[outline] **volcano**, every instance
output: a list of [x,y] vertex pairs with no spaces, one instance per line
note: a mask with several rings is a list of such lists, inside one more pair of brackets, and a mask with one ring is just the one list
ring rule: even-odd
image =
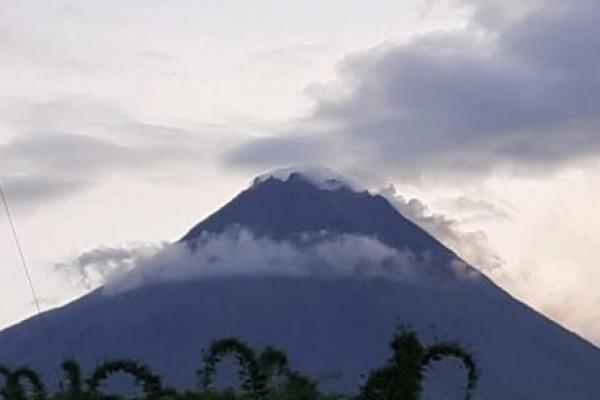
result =
[[[172,245],[191,255],[170,264],[169,257],[157,258],[141,276],[136,270],[136,285],[105,286],[65,306],[39,315],[0,332],[0,359],[3,363],[34,365],[50,376],[66,357],[76,358],[89,368],[105,358],[126,357],[144,360],[176,387],[192,387],[200,363],[201,351],[214,337],[239,336],[258,348],[272,345],[287,351],[294,367],[321,381],[322,385],[347,392],[357,389],[365,374],[389,357],[388,344],[397,324],[407,324],[419,331],[425,342],[440,338],[458,340],[474,351],[483,374],[475,398],[483,400],[554,399],[596,399],[600,394],[600,352],[596,347],[518,301],[407,218],[403,217],[385,198],[353,187],[336,177],[317,180],[308,174],[291,172],[282,176],[274,174],[256,179],[251,186]],[[200,257],[214,238],[228,238],[238,244],[241,232],[251,235],[251,242],[260,244],[250,256],[240,255],[242,261],[255,262],[261,249],[270,254],[259,260],[269,265],[259,270],[229,267],[230,258]],[[427,373],[425,399],[460,399],[465,373],[452,361],[443,361]],[[188,267],[195,273],[187,273],[169,274]],[[161,273],[152,275],[158,264]]]

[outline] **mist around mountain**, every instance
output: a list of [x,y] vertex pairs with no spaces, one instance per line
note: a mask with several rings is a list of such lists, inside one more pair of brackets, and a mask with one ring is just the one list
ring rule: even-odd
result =
[[[239,336],[258,347],[272,345],[286,350],[295,366],[329,387],[346,391],[355,389],[367,373],[387,359],[389,339],[398,324],[409,324],[421,333],[425,342],[440,339],[458,339],[474,352],[483,373],[475,399],[594,399],[600,392],[600,352],[596,347],[520,303],[414,223],[403,217],[384,197],[361,190],[337,176],[324,173],[299,173],[289,169],[257,178],[253,185],[192,229],[180,239],[97,290],[68,305],[23,322],[0,333],[0,361],[34,365],[51,374],[65,357],[75,357],[89,367],[107,357],[127,357],[144,360],[176,386],[193,386],[193,371],[200,366],[201,351],[213,338]],[[425,399],[459,399],[464,379],[462,369],[452,361],[444,361],[427,373]]]

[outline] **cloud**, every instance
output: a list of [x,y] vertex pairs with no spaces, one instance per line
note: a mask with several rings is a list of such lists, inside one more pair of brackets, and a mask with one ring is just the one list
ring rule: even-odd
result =
[[461,220],[464,222],[497,220],[508,220],[512,219],[510,207],[487,200],[476,198],[472,198],[461,194],[460,196],[443,201],[449,209],[456,213],[461,215]]
[[53,171],[59,174],[69,174],[84,171],[92,175],[107,167],[118,167],[127,165],[131,161],[135,162],[136,152],[132,149],[118,145],[104,139],[75,134],[61,133],[43,133],[20,136],[6,143],[0,147],[0,155],[5,163],[14,170],[21,171],[27,168],[36,169],[40,171]]
[[24,207],[32,206],[47,201],[53,201],[84,190],[90,187],[91,183],[83,180],[74,180],[41,175],[14,176],[4,176],[1,182],[11,205],[14,204]]
[[[141,3],[137,1],[92,3],[82,4],[65,1],[59,1],[53,5],[24,0],[17,3],[6,4],[4,11],[0,16],[0,48],[5,62],[0,68],[14,64],[43,71],[51,71],[60,75],[66,71],[72,74],[113,70],[122,73],[127,73],[129,68],[139,69],[149,66],[146,59],[149,54],[152,58],[164,58],[162,53],[146,50],[146,41],[153,42],[150,38],[142,40],[134,35],[147,24],[153,27],[155,31],[147,32],[147,37],[164,27],[164,16],[170,11],[157,2],[143,2],[146,9],[156,9],[155,13],[143,13],[153,21],[142,18],[131,18],[132,14],[139,10]],[[178,11],[185,2],[178,1]],[[45,23],[24,23],[39,20]]]
[[329,152],[327,147],[321,138],[315,137],[308,137],[293,136],[289,137],[264,138],[257,140],[251,140],[244,143],[225,155],[224,160],[228,163],[238,165],[273,166],[308,164],[317,164],[327,156]]
[[334,278],[354,276],[377,277],[407,281],[417,281],[417,259],[414,254],[408,251],[399,251],[388,247],[373,238],[356,235],[329,235],[325,233],[319,235],[307,234],[304,238],[305,243],[294,243],[287,241],[276,241],[266,237],[257,237],[252,232],[241,229],[236,229],[220,234],[205,233],[199,240],[194,250],[182,243],[176,243],[169,246],[152,258],[143,260],[133,269],[117,276],[106,284],[105,289],[108,295],[159,282],[175,282],[232,276],[247,277],[281,276],[298,278],[315,276],[323,278]]
[[[215,161],[219,153],[229,146],[238,135],[234,132],[226,132],[224,127],[213,125],[198,125],[194,127],[182,127],[148,123],[138,120],[113,104],[87,96],[77,96],[39,102],[17,99],[4,100],[0,104],[0,117],[5,129],[0,131],[0,177],[10,198],[21,204],[33,205],[71,195],[100,184],[110,176],[126,176],[137,179],[179,181],[182,170],[189,170]],[[11,136],[7,139],[5,132],[10,132]]]
[[[471,177],[497,173],[534,174],[552,172],[565,166],[597,157],[600,152],[600,74],[600,33],[595,16],[600,13],[600,2],[577,0],[530,8],[528,13],[502,25],[495,35],[479,34],[471,28],[464,31],[438,32],[417,37],[407,44],[381,46],[349,56],[339,65],[339,82],[323,86],[314,112],[286,135],[262,139],[243,145],[230,155],[229,162],[238,166],[278,164],[284,159],[287,163],[328,162],[341,169],[355,165],[363,165],[410,180],[446,178],[450,175]],[[486,2],[478,11],[487,14],[498,2]]]
[[589,340],[593,341],[596,345],[600,345],[600,297],[597,290],[598,274],[594,268],[584,271],[574,265],[560,265],[564,269],[556,273],[549,273],[547,265],[541,265],[531,258],[517,265],[497,271],[496,280],[501,286],[507,288],[516,297],[524,300],[532,307],[548,317],[562,324],[566,327],[585,336]]
[[270,179],[276,179],[286,183],[294,174],[299,174],[321,190],[336,190],[345,187],[357,192],[365,190],[359,184],[344,176],[338,174],[326,167],[318,166],[302,166],[296,167],[279,168],[260,175],[254,179],[253,185],[263,182]]
[[[468,265],[460,260],[454,260],[451,265],[457,275],[469,279],[473,278],[473,269],[467,265],[474,266],[510,292],[547,316],[578,332],[583,333],[596,343],[600,343],[600,314],[597,310],[600,300],[599,296],[589,295],[584,299],[580,293],[596,293],[596,270],[587,271],[581,276],[581,267],[589,264],[588,260],[595,257],[582,258],[578,265],[562,265],[564,276],[551,272],[547,268],[543,268],[531,259],[515,265],[510,265],[494,251],[485,232],[481,230],[463,230],[464,222],[440,213],[432,212],[426,204],[416,198],[408,199],[398,194],[392,185],[379,191],[404,216],[414,222],[464,259]],[[511,213],[497,205],[483,200],[461,196],[450,200],[450,203],[467,215],[489,220],[511,218]]]
[[77,287],[87,290],[92,290],[110,281],[116,276],[131,270],[138,264],[145,260],[155,256],[157,253],[166,247],[167,243],[132,243],[116,246],[102,246],[84,251],[77,255],[58,262],[54,263],[54,269],[60,274],[64,276],[73,284]]
[[[506,263],[491,248],[487,235],[482,230],[468,231],[462,231],[459,221],[442,214],[431,212],[426,204],[415,198],[407,199],[397,193],[393,185],[380,190],[380,194],[386,198],[402,215],[415,223],[456,253],[468,263],[486,274],[494,276],[501,272]],[[456,271],[470,271],[458,261],[454,266]],[[471,206],[473,202],[465,197],[461,200]],[[474,202],[476,206],[480,206],[480,202]],[[488,207],[488,203],[483,203]]]
[[506,27],[508,24],[513,23],[526,15],[536,8],[544,5],[544,0],[462,0],[461,2],[471,8],[473,13],[472,18],[472,23],[487,30],[498,30]]
[[75,284],[88,290],[103,285],[107,294],[118,293],[144,285],[149,285],[161,282],[175,282],[232,276],[245,277],[271,276],[336,278],[353,276],[372,277],[418,282],[419,260],[412,252],[393,249],[370,237],[351,234],[306,234],[297,241],[278,241],[265,237],[259,237],[244,229],[238,228],[219,234],[205,232],[198,240],[193,250],[189,245],[180,242],[168,244],[142,244],[92,249],[79,255],[55,264],[56,271],[68,276]]

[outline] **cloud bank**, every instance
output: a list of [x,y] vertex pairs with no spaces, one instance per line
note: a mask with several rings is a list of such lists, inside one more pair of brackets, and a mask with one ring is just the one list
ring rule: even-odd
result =
[[417,281],[416,272],[418,268],[415,255],[408,251],[399,251],[388,247],[373,238],[355,235],[329,235],[324,233],[318,237],[312,234],[306,235],[301,243],[294,243],[287,241],[275,241],[269,238],[255,236],[252,232],[241,229],[236,229],[221,234],[205,233],[196,243],[197,247],[193,250],[185,244],[177,243],[168,246],[153,257],[141,260],[134,269],[114,276],[105,286],[105,292],[109,294],[117,293],[137,287],[162,282],[176,282],[224,277],[263,277],[268,276],[337,278],[354,276],[371,277],[380,277],[405,281]]
[[[471,26],[464,31],[439,32],[420,36],[403,45],[384,45],[347,57],[339,66],[338,83],[323,86],[314,113],[286,135],[248,142],[229,154],[227,162],[239,166],[321,162],[325,160],[342,168],[360,165],[393,173],[408,180],[454,176],[480,176],[494,173],[537,174],[555,171],[566,165],[597,157],[600,152],[600,74],[600,30],[597,23],[600,3],[590,0],[576,0],[568,2],[554,2],[535,7],[532,1],[520,17],[507,18],[483,32]],[[499,2],[489,1],[478,8],[474,20],[480,27],[489,19]]]
[[176,282],[224,277],[254,277],[269,276],[334,278],[355,276],[383,278],[415,282],[419,281],[417,257],[411,251],[399,251],[385,245],[373,238],[354,234],[306,234],[298,241],[276,241],[266,237],[257,237],[252,232],[242,229],[233,229],[224,233],[204,233],[198,240],[193,251],[187,244],[181,243],[112,247],[103,247],[85,252],[78,256],[54,265],[58,271],[67,274],[77,283],[89,289],[104,285],[104,293],[114,294],[144,285],[150,285],[162,282]]

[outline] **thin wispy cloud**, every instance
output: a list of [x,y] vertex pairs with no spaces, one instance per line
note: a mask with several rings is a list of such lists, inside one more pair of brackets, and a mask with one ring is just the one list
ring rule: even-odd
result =
[[[388,186],[379,192],[404,216],[415,223],[449,248],[456,252],[460,257],[479,270],[493,277],[502,270],[506,263],[492,248],[484,231],[480,230],[463,230],[459,221],[441,213],[432,212],[426,204],[416,198],[407,199],[397,192],[393,186]],[[467,199],[470,209],[472,206],[471,201]]]
[[214,161],[240,134],[217,125],[199,125],[195,127],[170,126],[143,122],[134,118],[123,110],[108,103],[89,96],[78,96],[45,102],[34,102],[22,100],[5,101],[0,107],[1,122],[13,133],[12,138],[0,143],[0,176],[12,200],[18,205],[32,205],[76,194],[83,190],[98,186],[115,175],[128,176],[133,179],[177,181],[180,170],[190,170]]

